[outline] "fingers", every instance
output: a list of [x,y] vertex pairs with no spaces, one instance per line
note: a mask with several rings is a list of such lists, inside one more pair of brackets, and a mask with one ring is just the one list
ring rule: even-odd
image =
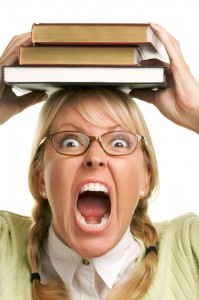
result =
[[178,67],[179,65],[188,68],[188,66],[187,66],[183,56],[181,50],[179,42],[169,33],[162,27],[159,25],[155,24],[151,24],[152,29],[153,29],[158,36],[159,38],[162,42],[169,57],[171,63],[171,67],[173,66]]
[[5,49],[0,59],[0,64],[1,66],[6,65],[11,65],[17,62],[18,56],[18,52],[21,45],[30,45],[31,43],[31,37],[30,33],[27,33],[13,37]]
[[31,35],[28,31],[28,33],[26,33],[19,35],[14,36],[9,43],[5,49],[2,55],[2,57],[5,52],[9,52],[11,48],[16,47],[14,46],[18,46],[22,44],[23,44],[27,43],[26,44],[31,42]]

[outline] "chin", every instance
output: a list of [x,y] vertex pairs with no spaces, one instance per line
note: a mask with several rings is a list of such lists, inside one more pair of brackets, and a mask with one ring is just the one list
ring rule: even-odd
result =
[[115,246],[113,243],[114,242],[109,243],[105,240],[101,238],[102,239],[91,239],[87,239],[83,241],[78,241],[78,246],[77,244],[72,246],[73,250],[75,251],[79,254],[84,257],[91,258],[102,256],[108,252]]

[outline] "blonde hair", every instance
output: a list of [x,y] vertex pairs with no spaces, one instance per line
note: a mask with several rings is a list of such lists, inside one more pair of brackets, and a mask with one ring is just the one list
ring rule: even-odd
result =
[[[30,190],[35,200],[32,214],[33,222],[29,232],[28,257],[32,272],[39,272],[40,266],[40,261],[39,252],[42,247],[48,235],[48,231],[52,216],[51,210],[48,202],[40,196],[36,175],[39,169],[45,149],[45,145],[40,142],[48,133],[51,125],[55,117],[62,107],[66,105],[72,105],[88,120],[94,124],[103,127],[108,126],[103,121],[99,119],[88,102],[94,99],[114,121],[123,127],[124,129],[132,131],[132,128],[136,128],[136,133],[144,136],[146,143],[142,146],[146,164],[151,173],[150,185],[149,192],[145,198],[140,200],[138,205],[135,211],[130,225],[132,234],[142,240],[146,247],[157,244],[157,234],[147,214],[148,205],[148,201],[158,191],[158,173],[156,159],[150,136],[146,125],[141,113],[136,104],[129,95],[120,90],[112,88],[94,87],[73,87],[57,91],[47,100],[43,106],[40,114],[32,153],[32,157],[29,172],[29,184]],[[157,263],[157,256],[155,252],[150,252],[146,257],[142,266],[137,269],[135,273],[129,281],[111,292],[108,298],[110,300],[139,299],[144,295],[150,284],[154,275]],[[59,281],[51,281],[45,285],[37,281],[33,281],[32,286],[32,300],[48,300],[52,299],[61,300],[71,299],[70,293],[66,288],[61,280]]]

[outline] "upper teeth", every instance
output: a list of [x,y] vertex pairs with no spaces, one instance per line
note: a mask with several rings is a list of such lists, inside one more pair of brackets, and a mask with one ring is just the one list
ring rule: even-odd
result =
[[98,183],[88,183],[84,185],[81,189],[80,193],[82,193],[86,191],[101,191],[105,193],[108,193],[108,188],[102,184]]

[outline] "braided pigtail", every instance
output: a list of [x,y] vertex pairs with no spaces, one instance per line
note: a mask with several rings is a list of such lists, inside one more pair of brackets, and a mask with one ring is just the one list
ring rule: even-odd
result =
[[[122,285],[114,290],[106,300],[137,300],[142,298],[146,292],[150,285],[154,276],[158,260],[156,251],[150,251],[146,256],[145,260],[142,266],[139,266],[132,278]],[[148,201],[145,199],[140,200],[133,217],[131,223],[131,230],[132,234],[142,240],[147,248],[151,246],[151,245],[156,246],[158,240],[157,233],[150,220],[147,215]]]
[[[131,230],[133,234],[144,242],[147,249],[152,246],[156,247],[158,242],[158,236],[156,230],[147,214],[148,201],[143,199],[144,200],[140,200],[131,223]],[[144,295],[150,285],[156,270],[158,260],[157,251],[151,251],[147,253],[143,267],[140,268],[136,275],[137,281],[136,285],[138,286],[137,291],[135,291],[139,294],[131,299],[140,299],[140,297]]]
[[[33,223],[30,229],[29,233],[28,256],[30,265],[33,273],[37,275],[39,273],[40,265],[39,250],[42,246],[47,237],[50,223],[51,219],[51,212],[50,207],[47,201],[40,196],[39,195],[39,200],[35,204],[32,214],[33,218]],[[70,298],[69,293],[66,289],[64,283],[60,280],[52,281],[45,285],[40,282],[38,276],[36,276],[36,280],[32,280],[32,300],[54,300],[52,299],[61,300],[69,300]]]

